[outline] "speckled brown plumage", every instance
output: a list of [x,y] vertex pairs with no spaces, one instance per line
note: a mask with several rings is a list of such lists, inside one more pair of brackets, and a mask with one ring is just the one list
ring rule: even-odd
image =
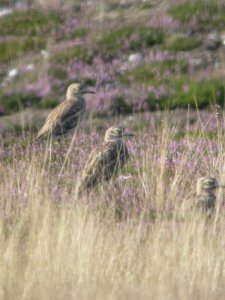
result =
[[[81,176],[78,188],[79,193],[85,190],[89,190],[93,187],[102,182],[110,180],[118,171],[118,170],[124,166],[129,156],[127,148],[125,143],[122,138],[122,136],[130,136],[133,134],[123,133],[116,139],[116,130],[123,130],[120,128],[114,128],[110,128],[106,133],[105,140],[101,146],[91,152],[83,170]],[[114,131],[114,139],[110,134]]]
[[55,136],[59,136],[65,134],[66,134],[71,130],[75,128],[80,121],[83,116],[85,109],[85,103],[83,99],[81,98],[76,98],[78,99],[67,100],[55,108],[48,116],[44,125],[39,132],[37,136],[37,139],[46,137],[49,135]]
[[212,214],[215,208],[216,201],[216,197],[215,192],[216,190],[219,186],[217,179],[215,177],[207,176],[199,179],[197,183],[196,198],[195,203],[196,201],[196,206],[201,209],[202,212],[206,212],[208,214]]
[[58,137],[62,135],[68,134],[71,130],[75,129],[82,118],[84,114],[86,106],[85,101],[82,95],[88,93],[93,93],[92,91],[88,91],[83,88],[79,83],[76,83],[68,86],[66,100],[51,111],[45,122],[45,123],[41,129],[38,133],[36,139],[37,140],[43,139],[49,137]]

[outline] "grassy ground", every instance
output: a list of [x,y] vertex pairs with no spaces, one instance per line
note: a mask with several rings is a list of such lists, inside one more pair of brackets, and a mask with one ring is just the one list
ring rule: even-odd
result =
[[[130,1],[63,1],[36,1],[29,1],[29,11],[17,10],[0,20],[0,133],[0,298],[7,299],[224,299],[225,268],[224,263],[225,230],[224,191],[220,188],[217,193],[216,212],[209,219],[194,206],[196,180],[206,175],[216,176],[220,183],[224,184],[225,117],[223,112],[224,96],[224,50],[221,43],[216,50],[206,50],[207,33],[215,31],[222,36],[225,12],[222,1]],[[130,158],[128,163],[108,185],[104,183],[87,195],[77,197],[76,190],[80,174],[91,150],[102,142],[106,128],[116,124],[129,128],[136,133],[135,137],[127,142]],[[88,113],[72,144],[70,138],[64,139],[59,143],[31,145],[37,130],[41,127],[49,110],[63,100],[68,84],[82,80],[96,90],[96,96],[87,97]],[[12,5],[12,1],[4,0],[4,6]],[[165,108],[180,108],[173,111],[165,111]],[[14,70],[16,76],[10,78],[9,73]],[[133,54],[139,54],[133,62],[131,58]],[[200,111],[195,107],[208,109]]]
[[[181,117],[181,113],[164,113],[153,119],[146,116],[144,129],[140,128],[145,116],[140,116],[140,121],[131,122],[137,137],[127,143],[130,154],[129,163],[108,186],[103,184],[98,190],[93,190],[91,194],[78,198],[75,193],[81,170],[91,149],[101,143],[105,129],[90,128],[91,118],[77,134],[74,144],[70,147],[71,139],[66,140],[48,147],[44,144],[33,146],[29,144],[31,137],[24,132],[24,137],[16,138],[12,135],[2,141],[1,153],[0,206],[1,219],[0,224],[1,240],[0,247],[1,259],[0,294],[2,298],[21,299],[96,299],[100,298],[115,299],[222,299],[224,292],[225,271],[224,266],[224,204],[223,191],[219,190],[215,215],[209,220],[195,208],[194,203],[196,180],[203,175],[215,175],[223,183],[224,145],[224,117],[212,112],[206,118],[205,113],[191,112]],[[123,120],[111,119],[110,124],[119,123]]]

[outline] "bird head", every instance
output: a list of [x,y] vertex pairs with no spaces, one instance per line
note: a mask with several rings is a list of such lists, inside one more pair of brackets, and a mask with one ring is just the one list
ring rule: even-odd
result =
[[72,84],[68,87],[66,96],[68,100],[69,99],[74,98],[74,96],[86,94],[90,93],[94,94],[96,92],[86,89],[84,85],[80,83],[74,83]]
[[124,128],[120,127],[111,127],[108,129],[107,130],[105,134],[105,139],[104,139],[105,141],[120,140],[124,138],[122,137],[130,137],[134,136],[134,134],[130,132],[125,132]]
[[218,182],[216,178],[211,176],[207,176],[199,179],[197,183],[197,193],[198,195],[204,192],[211,192],[218,188],[219,186]]

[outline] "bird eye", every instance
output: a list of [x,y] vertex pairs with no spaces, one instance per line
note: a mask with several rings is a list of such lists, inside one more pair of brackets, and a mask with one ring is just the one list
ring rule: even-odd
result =
[[211,179],[208,179],[206,182],[207,185],[211,185],[215,182]]

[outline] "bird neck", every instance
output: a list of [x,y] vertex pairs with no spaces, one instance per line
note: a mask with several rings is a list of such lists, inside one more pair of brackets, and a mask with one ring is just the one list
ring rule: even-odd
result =
[[123,140],[124,139],[112,138],[108,137],[110,138],[105,138],[104,142],[107,143],[112,143],[116,144],[118,148],[122,148],[125,147],[125,144]]
[[212,189],[208,190],[200,188],[198,189],[197,189],[196,193],[197,197],[199,195],[205,194],[206,196],[206,194],[210,195],[214,195],[215,194],[215,190]]
[[74,100],[75,101],[83,99],[82,95],[67,94],[66,96],[66,100]]
[[77,93],[77,94],[73,92],[69,91],[67,91],[66,95],[66,99],[69,100],[73,99],[82,98],[82,94]]
[[119,145],[123,145],[124,143],[122,138],[118,138],[108,137],[106,136],[104,141],[106,142],[117,143]]

